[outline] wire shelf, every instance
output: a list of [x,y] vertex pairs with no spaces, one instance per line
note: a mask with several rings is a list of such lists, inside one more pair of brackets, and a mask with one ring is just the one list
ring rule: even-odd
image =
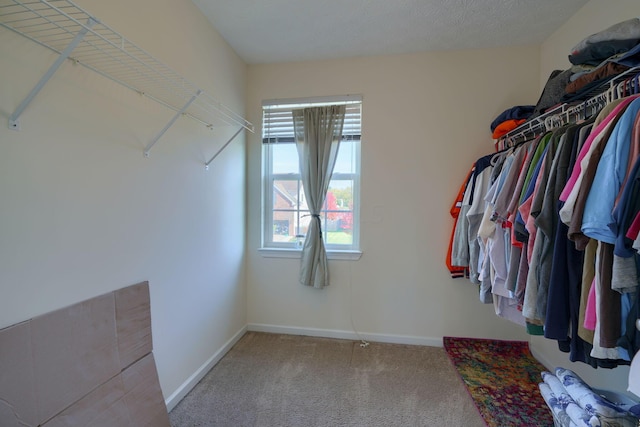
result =
[[575,118],[586,118],[589,114],[597,111],[609,102],[627,95],[629,93],[638,93],[640,89],[640,67],[633,67],[623,72],[609,78],[605,81],[572,100],[552,108],[541,115],[527,121],[498,139],[502,141],[510,141],[514,143],[532,138],[551,128],[570,123]]
[[[60,55],[60,62],[67,58],[155,101],[176,112],[176,116],[157,138],[181,115],[186,115],[210,127],[223,123],[229,125],[237,125],[254,133],[254,128],[251,123],[184,78],[172,69],[79,7],[69,0],[0,0],[0,25],[21,35],[55,52]],[[145,154],[152,146],[147,146]],[[44,85],[50,74],[42,84]],[[23,111],[17,111],[18,115]]]

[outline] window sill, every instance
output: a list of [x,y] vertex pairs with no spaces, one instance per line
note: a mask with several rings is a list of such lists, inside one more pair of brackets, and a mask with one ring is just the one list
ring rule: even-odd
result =
[[[261,248],[258,250],[261,255],[266,258],[283,258],[300,259],[301,255],[301,250],[291,249]],[[332,251],[327,251],[327,258],[330,260],[339,260],[356,261],[360,259],[362,255],[362,251],[339,251],[334,250]]]

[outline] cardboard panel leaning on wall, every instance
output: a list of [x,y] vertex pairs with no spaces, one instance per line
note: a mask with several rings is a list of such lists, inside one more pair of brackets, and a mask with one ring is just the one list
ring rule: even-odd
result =
[[132,286],[115,291],[115,306],[118,348],[120,363],[120,369],[124,369],[147,354],[151,352],[153,346],[152,341],[150,307],[149,291],[148,282],[143,286]]
[[150,353],[101,386],[43,425],[45,427],[169,427],[167,412],[159,385],[153,355]]
[[39,423],[48,420],[92,390],[120,373],[115,316],[115,300],[112,292],[74,305],[39,316],[31,320],[31,336],[33,351],[33,366],[36,383],[36,398]]
[[160,387],[152,352],[149,288],[147,281],[42,315],[28,321],[0,330],[0,426],[43,425],[50,427],[83,427],[168,426],[168,416]]
[[23,423],[30,426],[37,425],[38,421],[36,402],[35,385],[36,384],[32,362],[31,322],[27,321],[1,330],[0,332],[0,425],[8,427],[18,427]]

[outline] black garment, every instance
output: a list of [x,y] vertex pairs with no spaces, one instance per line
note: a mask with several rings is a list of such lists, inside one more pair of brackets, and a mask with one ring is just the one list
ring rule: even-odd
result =
[[531,118],[537,117],[545,112],[549,108],[560,103],[565,93],[565,89],[570,80],[572,73],[571,68],[564,71],[558,70],[554,70],[547,81],[540,97],[537,103]]
[[[562,222],[558,220],[554,246],[554,256],[549,284],[548,298],[545,322],[545,338],[558,340],[560,345],[568,345],[571,361],[587,362],[584,346],[585,342],[578,334],[582,271],[584,259],[584,252],[576,249],[574,244],[567,237],[568,227]],[[559,211],[564,203],[559,201],[557,210]]]
[[470,195],[469,204],[472,204],[475,191],[476,179],[478,175],[484,171],[487,167],[491,166],[491,162],[496,153],[491,153],[493,154],[486,155],[476,160],[474,164],[474,168],[470,178],[470,182],[472,186],[470,190]]
[[556,200],[554,216],[555,222],[552,226],[555,232],[551,238],[553,242],[553,254],[550,274],[548,278],[548,288],[539,294],[539,298],[546,298],[546,309],[544,313],[545,325],[545,337],[558,340],[559,349],[570,353],[570,360],[590,363],[585,341],[578,334],[582,273],[584,258],[584,252],[576,250],[575,245],[567,238],[568,226],[558,219],[559,212],[564,203],[557,200],[573,169],[575,160],[582,143],[580,129],[585,126],[591,126],[592,120],[582,125],[569,127],[567,131],[567,139],[558,153],[558,161],[555,172],[553,186],[548,190],[552,192],[545,201]]
[[587,45],[582,51],[572,53],[568,58],[571,63],[575,65],[579,65],[584,64],[597,66],[598,65],[608,58],[618,54],[627,52],[638,44],[639,40],[637,39],[630,39],[628,40],[612,40],[604,41]]

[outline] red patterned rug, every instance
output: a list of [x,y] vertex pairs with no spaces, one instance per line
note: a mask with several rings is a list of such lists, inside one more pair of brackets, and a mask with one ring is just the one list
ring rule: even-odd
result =
[[531,355],[527,342],[464,338],[444,337],[444,347],[467,388],[486,424],[490,427],[505,427],[509,426],[528,427],[554,426],[553,418],[538,389],[538,384],[542,381],[540,372],[548,370]]

